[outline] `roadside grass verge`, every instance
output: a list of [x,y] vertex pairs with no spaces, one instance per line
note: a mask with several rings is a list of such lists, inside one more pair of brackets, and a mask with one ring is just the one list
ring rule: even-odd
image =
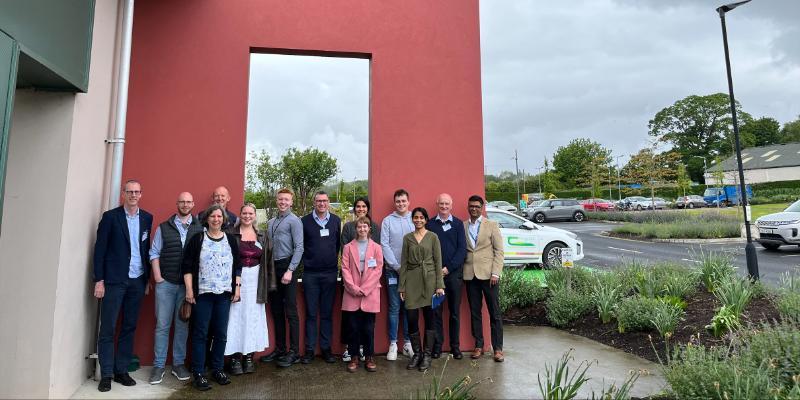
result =
[[[639,223],[643,222],[662,221],[666,222],[688,218],[694,218],[698,215],[702,215],[706,218],[712,218],[712,215],[719,216],[720,219],[732,219],[737,221],[741,221],[741,209],[736,207],[729,207],[721,208],[710,207],[706,208],[684,209],[648,211],[621,211],[599,212],[586,212],[587,219],[593,220],[619,222],[635,222]],[[753,221],[762,216],[783,211],[792,202],[780,202],[782,203],[760,204],[751,205],[751,212]]]
[[740,230],[738,222],[732,221],[710,221],[704,222],[698,221],[693,223],[681,222],[658,223],[654,222],[644,223],[628,223],[613,229],[612,232],[616,234],[636,236],[642,238],[673,239],[712,239],[740,237]]

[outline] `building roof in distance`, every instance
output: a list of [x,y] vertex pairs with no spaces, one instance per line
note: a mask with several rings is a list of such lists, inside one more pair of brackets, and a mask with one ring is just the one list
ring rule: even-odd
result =
[[[763,169],[800,166],[800,142],[791,142],[793,143],[779,144],[742,149],[742,161],[744,170]],[[719,165],[714,165],[709,167],[707,172],[718,171],[721,165],[722,171],[733,171],[737,170],[737,164],[736,155],[734,154],[721,162]]]

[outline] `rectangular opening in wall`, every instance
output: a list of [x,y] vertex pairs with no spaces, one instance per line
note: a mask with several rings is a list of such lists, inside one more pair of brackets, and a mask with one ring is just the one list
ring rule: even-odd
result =
[[252,53],[250,60],[247,137],[247,165],[245,171],[245,200],[253,203],[267,215],[258,217],[260,222],[273,214],[275,205],[274,193],[279,187],[289,186],[295,191],[294,210],[300,216],[311,209],[313,192],[319,188],[328,192],[334,213],[345,218],[355,197],[367,195],[368,167],[370,62],[368,55],[342,56],[337,55]]

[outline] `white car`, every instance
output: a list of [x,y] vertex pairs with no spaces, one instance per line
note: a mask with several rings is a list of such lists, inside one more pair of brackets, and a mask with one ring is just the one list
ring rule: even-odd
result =
[[517,208],[513,205],[508,202],[504,201],[494,201],[488,203],[488,206],[496,208],[507,211],[512,212],[512,213],[517,211]]
[[766,250],[776,250],[782,245],[800,245],[800,199],[781,212],[767,215],[761,217],[756,220],[756,226],[758,227],[759,235],[758,241]]
[[542,264],[546,268],[560,267],[562,249],[567,248],[572,249],[573,261],[577,261],[584,258],[583,244],[576,234],[565,230],[536,224],[512,213],[497,208],[487,207],[486,212],[487,218],[499,224],[504,244],[504,265]]

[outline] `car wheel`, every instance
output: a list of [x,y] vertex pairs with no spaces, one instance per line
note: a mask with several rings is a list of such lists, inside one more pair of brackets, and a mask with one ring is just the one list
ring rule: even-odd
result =
[[558,268],[562,266],[561,259],[561,253],[562,249],[566,247],[564,244],[558,242],[554,242],[547,245],[544,250],[542,257],[542,263],[543,267],[549,269]]
[[637,205],[636,208],[637,211],[642,211],[643,209],[644,208],[640,205]]
[[545,220],[545,215],[541,213],[538,213],[534,215],[534,221],[538,223],[543,223]]
[[582,222],[585,218],[585,217],[584,213],[580,212],[576,212],[573,216],[573,221],[578,222]]
[[688,208],[693,209],[694,207],[694,203],[689,203]]
[[763,247],[767,250],[772,251],[777,250],[780,246],[780,244],[768,243],[760,243],[762,247]]

